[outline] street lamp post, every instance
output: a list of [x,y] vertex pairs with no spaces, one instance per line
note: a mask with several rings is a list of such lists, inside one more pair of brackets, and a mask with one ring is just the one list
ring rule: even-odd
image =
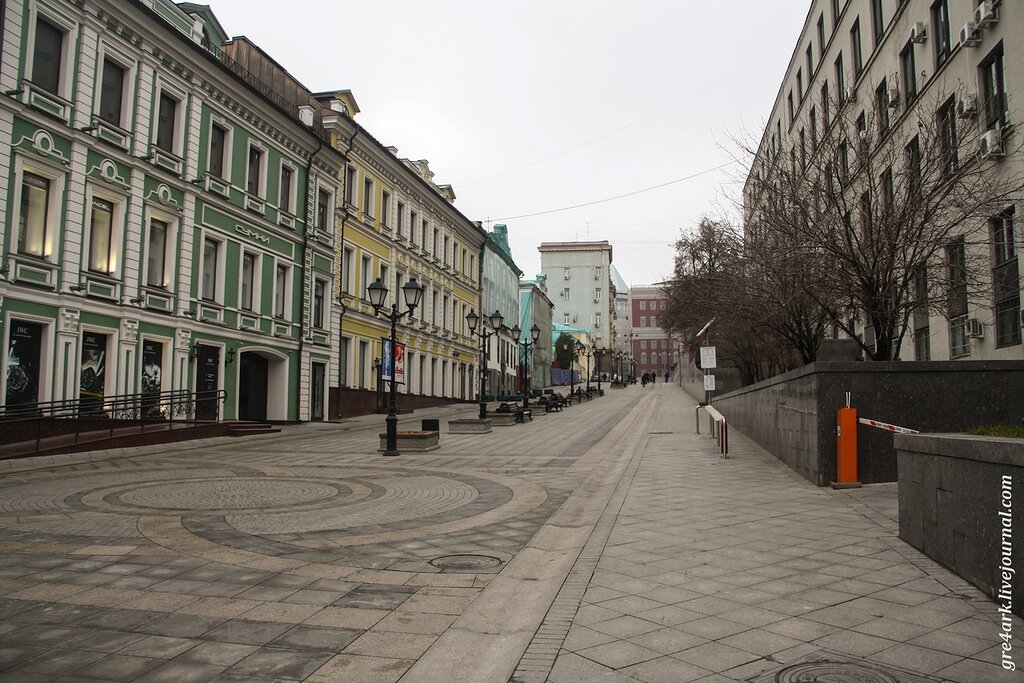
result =
[[598,395],[601,396],[602,363],[603,356],[607,353],[607,349],[603,348],[596,348],[594,352],[597,359],[597,371],[598,391]]
[[424,290],[413,277],[401,287],[404,302],[407,307],[406,312],[399,312],[397,303],[392,303],[390,313],[382,313],[389,290],[378,277],[374,282],[367,287],[367,295],[376,315],[380,315],[390,321],[390,384],[386,425],[386,443],[385,456],[399,456],[397,448],[396,369],[396,322],[406,315],[412,315],[415,309],[420,303]]
[[529,363],[529,350],[538,343],[541,331],[535,323],[530,330],[532,341],[519,341],[522,331],[517,324],[511,330],[512,334],[516,341],[517,346],[523,346],[523,367],[527,369],[524,371],[522,379],[525,386],[523,389],[523,410],[526,411],[529,407],[528,401],[529,393],[529,389],[532,389],[532,370]]
[[481,378],[479,402],[479,420],[487,419],[487,402],[485,397],[486,387],[487,359],[487,339],[500,330],[504,319],[501,313],[497,310],[487,318],[492,329],[489,333],[485,326],[481,326],[480,331],[477,333],[477,327],[480,317],[472,308],[466,316],[471,335],[481,337]]
[[586,390],[589,395],[591,390],[590,383],[590,377],[591,373],[590,368],[590,360],[594,355],[593,347],[581,344],[578,342],[578,349],[583,356],[587,359],[586,382]]
[[576,346],[579,342],[575,339],[570,342],[562,344],[562,349],[568,352],[570,357],[570,400],[569,404],[571,405],[571,398],[574,392],[574,380],[575,372],[574,365],[576,358]]

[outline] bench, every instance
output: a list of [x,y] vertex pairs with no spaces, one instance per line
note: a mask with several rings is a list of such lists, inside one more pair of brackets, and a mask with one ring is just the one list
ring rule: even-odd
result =
[[529,418],[532,422],[532,411],[528,409],[524,410],[516,404],[504,402],[493,412],[500,414],[510,414],[514,415],[515,422],[524,423],[526,418]]

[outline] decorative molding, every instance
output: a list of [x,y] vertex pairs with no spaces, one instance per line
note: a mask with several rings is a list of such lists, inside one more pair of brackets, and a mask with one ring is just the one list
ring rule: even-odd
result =
[[41,156],[55,159],[65,166],[70,165],[70,161],[60,150],[56,148],[53,136],[47,131],[43,129],[39,129],[30,137],[24,136],[14,143],[14,147],[19,148],[23,147],[25,143],[29,143],[32,149]]
[[126,189],[130,186],[130,182],[120,175],[116,163],[109,159],[105,159],[97,165],[92,167],[87,171],[86,175],[91,176],[98,175],[99,178],[109,183]]
[[171,208],[180,213],[183,209],[174,198],[170,187],[164,183],[160,183],[154,190],[144,197],[144,201],[149,201],[154,200],[163,205]]
[[80,310],[71,308],[61,308],[59,312],[59,333],[69,335],[77,335],[79,330],[80,316]]
[[268,244],[270,242],[270,238],[265,235],[242,225],[235,225],[235,231],[240,234],[253,240],[258,241],[264,244]]
[[137,343],[139,330],[139,323],[137,320],[125,319],[121,321],[121,342],[129,344],[133,344]]

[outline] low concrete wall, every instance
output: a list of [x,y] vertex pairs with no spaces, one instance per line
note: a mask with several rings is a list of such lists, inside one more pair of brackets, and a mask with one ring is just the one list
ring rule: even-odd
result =
[[[337,388],[331,387],[330,392],[330,419],[349,417],[372,414],[377,411],[377,396],[375,391],[349,388],[347,387]],[[472,400],[464,400],[402,393],[398,392],[396,396],[396,404],[398,412],[408,412],[423,408],[456,403],[476,403]],[[384,401],[386,406],[387,394],[385,393]]]
[[1007,606],[1006,594],[1012,596],[1012,611],[1024,617],[1024,440],[952,435],[895,435],[899,464],[899,525],[901,538],[991,596],[1002,606]]
[[[928,432],[961,431],[976,425],[1003,423],[1019,424],[1024,414],[1024,361],[955,361],[951,362],[819,362],[715,398],[714,403],[729,423],[814,483],[825,486],[835,479],[835,410],[845,405],[845,392],[849,391],[860,416]],[[895,481],[897,476],[892,433],[863,426],[858,429],[859,479],[865,483]]]

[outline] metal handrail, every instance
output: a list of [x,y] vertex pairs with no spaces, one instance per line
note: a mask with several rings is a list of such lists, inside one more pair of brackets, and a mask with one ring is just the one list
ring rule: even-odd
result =
[[74,444],[78,444],[82,434],[107,432],[111,438],[116,430],[138,425],[140,433],[148,427],[166,422],[168,431],[177,423],[218,422],[221,418],[221,405],[225,402],[227,393],[222,389],[197,392],[178,390],[155,393],[142,393],[78,398],[19,405],[0,406],[0,443],[6,444],[35,441],[35,449],[39,451],[43,438],[74,435]]
[[726,418],[716,409],[710,404],[704,405],[696,405],[695,414],[696,433],[700,435],[700,422],[699,415],[701,408],[705,409],[708,415],[708,423],[710,436],[716,439],[716,442],[719,446],[722,457],[728,459],[728,426]]

